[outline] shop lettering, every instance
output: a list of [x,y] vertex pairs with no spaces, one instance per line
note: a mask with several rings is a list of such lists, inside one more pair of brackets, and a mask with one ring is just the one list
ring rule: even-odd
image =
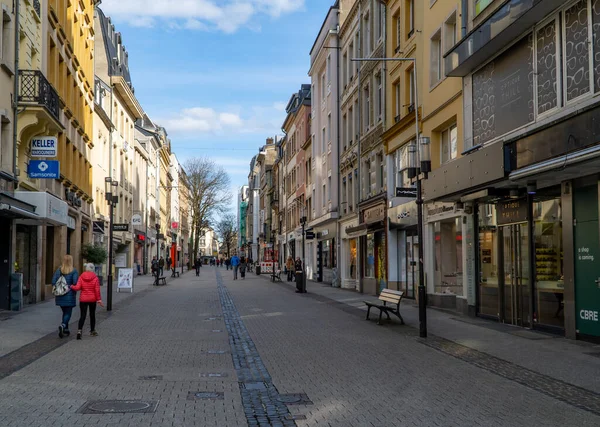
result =
[[588,320],[598,322],[599,318],[599,315],[598,311],[585,310],[581,310],[580,312],[580,316],[582,320]]
[[452,206],[440,206],[442,207],[438,207],[428,210],[428,215],[431,216],[441,214],[447,212],[452,212],[454,211],[454,207]]
[[593,262],[595,258],[594,259],[594,255],[589,253],[590,249],[586,247],[580,247],[582,248],[578,248],[578,260],[581,261],[589,261]]

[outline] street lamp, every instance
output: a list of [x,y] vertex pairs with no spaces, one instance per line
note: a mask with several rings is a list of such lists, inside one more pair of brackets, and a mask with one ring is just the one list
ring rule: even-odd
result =
[[[415,143],[409,146],[409,177],[413,183],[416,181],[417,189],[417,197],[416,202],[417,206],[419,247],[418,251],[419,261],[419,283],[418,287],[419,295],[419,331],[420,337],[427,338],[426,301],[426,297],[424,273],[423,224],[423,209],[422,188],[421,181],[427,178],[427,174],[431,171],[430,138],[420,138],[418,102],[418,85],[417,62],[416,58],[352,58],[351,61],[362,62],[412,62],[413,66],[412,72],[414,76],[413,83],[415,122]],[[358,81],[360,86],[360,66],[358,72]],[[359,137],[358,148],[359,156],[361,151]],[[359,101],[359,108],[363,102]],[[360,161],[359,163],[359,175],[360,173]],[[362,117],[361,113],[358,117]]]
[[114,212],[114,208],[118,202],[118,195],[117,193],[118,181],[114,180],[110,177],[105,177],[105,199],[109,206],[109,239],[108,262],[107,296],[107,303],[106,307],[108,312],[112,310],[112,295],[113,275],[112,271],[113,257],[113,232]]
[[159,258],[159,241],[160,223],[157,217],[157,221],[155,225],[156,233],[156,241],[157,253],[156,257],[157,267],[155,271],[156,273],[155,282],[155,286],[159,285],[158,279],[159,279]]
[[306,294],[306,268],[305,263],[305,236],[306,232],[305,228],[307,220],[304,207],[302,207],[302,215],[300,219],[300,222],[302,226],[302,285],[301,292]]

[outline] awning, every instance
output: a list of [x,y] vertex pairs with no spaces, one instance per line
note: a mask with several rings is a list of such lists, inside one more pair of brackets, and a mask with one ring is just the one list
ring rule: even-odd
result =
[[28,219],[39,220],[40,218],[35,211],[35,206],[24,202],[4,193],[0,193],[0,216],[9,217],[15,219]]
[[363,236],[367,234],[367,224],[360,224],[360,225],[352,227],[347,227],[345,230],[346,234],[350,237],[358,237]]

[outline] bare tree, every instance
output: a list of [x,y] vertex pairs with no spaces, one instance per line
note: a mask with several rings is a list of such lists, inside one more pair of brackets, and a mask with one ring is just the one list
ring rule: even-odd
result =
[[189,204],[192,216],[193,254],[195,260],[198,255],[198,245],[200,236],[203,229],[205,230],[214,219],[215,215],[224,213],[229,206],[232,196],[230,192],[230,179],[224,168],[217,165],[209,157],[201,157],[188,159],[184,164],[184,168],[187,173],[189,188]]
[[216,230],[218,235],[221,239],[223,245],[226,249],[228,259],[231,255],[231,249],[236,247],[237,236],[238,230],[236,217],[233,214],[229,213],[224,215],[220,221],[217,225]]

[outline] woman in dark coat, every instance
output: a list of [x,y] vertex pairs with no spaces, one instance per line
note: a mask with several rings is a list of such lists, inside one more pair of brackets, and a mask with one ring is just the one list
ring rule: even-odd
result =
[[[65,295],[59,296],[55,296],[55,304],[62,308],[62,322],[58,329],[59,329],[59,337],[62,338],[66,335],[70,335],[69,326],[69,322],[71,318],[73,309],[76,305],[76,292],[70,289]],[[56,284],[62,274],[65,278],[69,290],[71,285],[76,285],[79,277],[77,270],[73,266],[73,259],[71,255],[65,255],[63,258],[63,263],[55,272],[52,279],[52,285]]]

